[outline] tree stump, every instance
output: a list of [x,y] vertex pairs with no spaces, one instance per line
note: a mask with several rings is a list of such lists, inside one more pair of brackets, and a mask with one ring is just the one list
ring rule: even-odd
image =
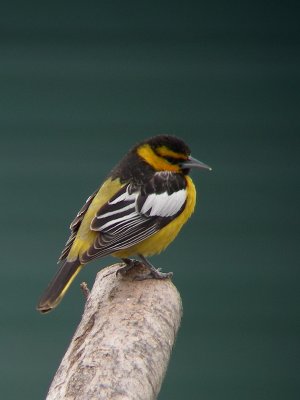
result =
[[110,400],[153,400],[157,398],[165,374],[172,349],[180,323],[182,312],[182,307],[180,295],[170,279],[161,280],[155,279],[135,280],[145,272],[143,265],[137,265],[128,272],[116,274],[122,264],[115,264],[100,271],[97,275],[92,291],[89,293],[86,286],[84,290],[87,300],[82,318],[50,387],[46,400]]

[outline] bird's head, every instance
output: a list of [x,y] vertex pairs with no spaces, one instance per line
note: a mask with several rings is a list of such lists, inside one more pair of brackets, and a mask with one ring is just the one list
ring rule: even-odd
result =
[[159,135],[145,141],[138,145],[135,150],[140,157],[158,171],[167,171],[188,174],[191,168],[197,168],[211,170],[211,167],[199,161],[191,156],[190,148],[180,139],[176,137],[168,135]]

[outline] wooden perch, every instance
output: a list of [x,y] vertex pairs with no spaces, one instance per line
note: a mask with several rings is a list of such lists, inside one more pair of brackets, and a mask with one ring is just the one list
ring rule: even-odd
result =
[[139,281],[133,279],[145,272],[142,266],[138,265],[126,273],[116,275],[116,271],[121,268],[119,263],[101,270],[98,274],[91,293],[85,290],[88,297],[82,319],[49,389],[47,400],[110,400],[153,400],[157,398],[167,367],[171,352],[180,323],[182,308],[180,296],[176,288],[169,279],[164,280],[150,279]]

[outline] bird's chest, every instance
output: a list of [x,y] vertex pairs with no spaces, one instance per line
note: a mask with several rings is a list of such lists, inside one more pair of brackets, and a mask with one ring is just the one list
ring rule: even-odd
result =
[[186,176],[186,180],[187,186],[186,185],[187,194],[186,203],[184,208],[180,214],[173,220],[153,235],[138,244],[126,249],[116,253],[113,255],[120,257],[129,257],[137,254],[141,254],[145,256],[150,256],[162,252],[176,237],[180,231],[183,226],[191,216],[195,208],[196,198],[196,192],[195,187],[191,178]]

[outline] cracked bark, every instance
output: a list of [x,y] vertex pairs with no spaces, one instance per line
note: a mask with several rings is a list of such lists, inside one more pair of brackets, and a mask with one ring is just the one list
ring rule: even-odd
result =
[[125,274],[116,276],[116,271],[120,268],[120,264],[116,264],[101,270],[98,274],[93,288],[87,299],[83,316],[66,353],[56,373],[49,390],[47,400],[89,400],[93,399],[102,400],[153,400],[157,398],[167,367],[171,352],[180,323],[182,308],[180,296],[176,288],[169,279],[163,280],[150,279],[141,281],[133,280],[145,271],[142,266],[136,266]]

